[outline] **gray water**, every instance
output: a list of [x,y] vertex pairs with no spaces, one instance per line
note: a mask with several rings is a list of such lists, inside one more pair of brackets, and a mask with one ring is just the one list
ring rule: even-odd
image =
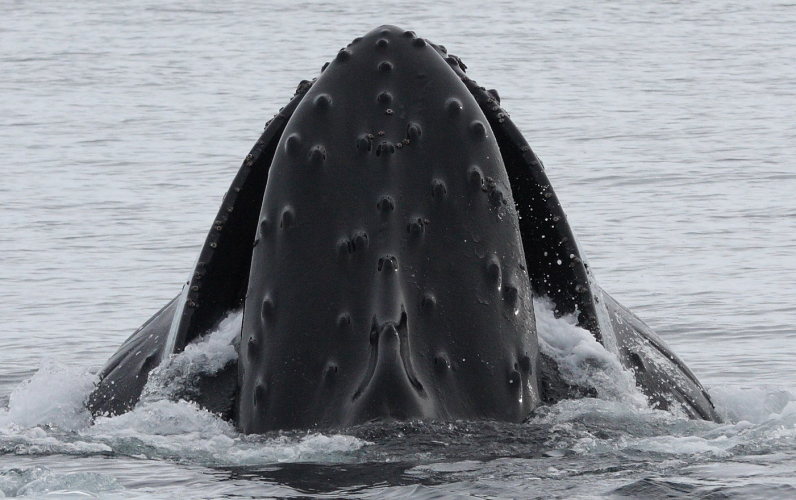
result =
[[[796,4],[771,1],[627,2],[437,2],[433,5],[295,2],[94,2],[0,2],[0,282],[3,329],[0,342],[0,456],[0,491],[7,495],[120,498],[255,498],[278,497],[441,498],[796,498],[796,256]],[[506,109],[541,159],[600,284],[653,327],[707,385],[727,423],[700,423],[641,407],[630,397],[565,402],[543,411],[522,427],[483,423],[382,425],[329,435],[298,433],[246,438],[221,421],[188,404],[157,399],[130,414],[90,424],[81,406],[96,370],[133,330],[179,291],[233,175],[269,118],[289,100],[298,81],[316,76],[324,63],[356,37],[383,23],[397,24],[445,46],[468,64],[468,74],[482,85],[499,90]]]

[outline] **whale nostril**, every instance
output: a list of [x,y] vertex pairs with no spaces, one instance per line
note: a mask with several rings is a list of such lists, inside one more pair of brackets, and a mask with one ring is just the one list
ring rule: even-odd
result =
[[343,238],[337,241],[336,247],[338,255],[342,257],[354,252],[353,251],[353,242],[347,238]]
[[634,367],[636,371],[641,373],[646,372],[647,369],[641,357],[636,352],[630,351],[630,355],[629,358]]
[[503,286],[503,298],[505,302],[507,307],[513,310],[514,314],[518,314],[519,310],[517,306],[518,306],[518,288],[512,285],[508,284]]
[[496,188],[490,192],[488,196],[494,207],[498,207],[501,205],[506,205],[507,203],[505,196],[500,188]]

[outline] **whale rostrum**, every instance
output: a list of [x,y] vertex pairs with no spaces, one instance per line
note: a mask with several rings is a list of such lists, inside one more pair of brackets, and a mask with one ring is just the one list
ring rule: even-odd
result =
[[151,370],[212,330],[227,314],[243,307],[243,320],[237,343],[238,358],[216,374],[204,376],[190,397],[208,409],[234,421],[243,433],[260,433],[276,429],[345,427],[379,419],[489,419],[521,423],[541,404],[593,394],[588,388],[572,387],[561,378],[555,361],[539,352],[533,298],[549,297],[558,316],[570,315],[636,376],[637,383],[655,408],[680,407],[693,418],[718,420],[709,396],[694,375],[649,327],[597,286],[542,165],[502,107],[497,91],[484,89],[466,75],[464,63],[441,47],[394,26],[381,26],[342,49],[313,82],[302,82],[292,100],[270,121],[233,181],[182,292],[124,343],[103,369],[88,404],[94,414],[119,414],[135,407]]

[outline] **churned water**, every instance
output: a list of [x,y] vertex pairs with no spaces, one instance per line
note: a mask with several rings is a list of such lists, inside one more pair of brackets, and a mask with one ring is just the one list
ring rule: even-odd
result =
[[[0,2],[0,313],[0,492],[6,496],[133,498],[698,498],[711,499],[796,498],[796,143],[796,4],[781,1],[613,2],[436,2],[432,5],[367,2],[78,2]],[[233,314],[207,342],[176,358],[151,378],[143,403],[130,414],[92,421],[82,408],[96,371],[130,333],[179,291],[233,175],[269,118],[289,100],[298,81],[316,76],[321,66],[352,39],[383,23],[397,24],[443,45],[466,62],[470,76],[501,94],[503,104],[542,160],[600,284],[659,332],[707,386],[726,422],[717,425],[649,409],[618,366],[567,319],[554,320],[541,300],[536,307],[544,348],[569,361],[569,374],[594,384],[601,398],[566,402],[540,410],[528,424],[468,423],[369,424],[338,435],[298,432],[246,437],[209,413],[169,398],[169,380],[189,380],[192,371],[211,370],[234,352],[225,349],[239,319]]]

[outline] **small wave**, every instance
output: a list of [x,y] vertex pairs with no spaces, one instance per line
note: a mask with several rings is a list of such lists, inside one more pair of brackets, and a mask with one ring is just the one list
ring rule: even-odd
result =
[[139,404],[133,411],[118,416],[98,418],[95,425],[81,432],[82,436],[105,444],[116,453],[139,458],[153,458],[177,460],[213,466],[229,466],[252,465],[287,462],[343,462],[347,460],[345,455],[357,450],[368,443],[354,437],[341,434],[308,433],[303,435],[280,435],[272,436],[244,435],[237,432],[232,424],[190,402],[161,400]]
[[0,496],[11,497],[17,497],[44,496],[62,498],[77,498],[94,497],[99,493],[123,489],[113,476],[103,474],[87,472],[75,472],[63,474],[56,473],[45,467],[36,466],[29,468],[13,468],[0,473]]
[[315,433],[250,436],[240,434],[231,423],[191,402],[180,399],[180,395],[190,391],[200,374],[214,374],[238,357],[233,342],[240,328],[243,313],[237,312],[229,315],[214,331],[152,371],[139,404],[130,412],[117,416],[92,418],[85,406],[97,378],[86,369],[74,368],[48,360],[31,379],[21,384],[11,395],[8,409],[0,411],[0,453],[12,453],[20,455],[113,455],[181,461],[214,466],[256,465],[289,462],[346,462],[348,455],[366,445],[366,441],[348,435]]
[[761,423],[782,413],[787,406],[796,402],[796,391],[789,387],[766,386],[749,387],[725,385],[710,388],[709,393],[719,413],[725,421],[738,423],[744,421],[755,423]]
[[[86,370],[46,361],[35,375],[12,392],[7,410],[0,410],[0,453],[24,455],[94,455],[157,459],[212,466],[253,466],[298,462],[341,463],[406,458],[407,448],[399,444],[405,437],[407,423],[383,423],[370,433],[352,428],[348,434],[297,432],[252,436],[240,434],[231,423],[178,396],[203,373],[215,373],[236,357],[233,341],[240,327],[241,316],[238,312],[225,319],[215,331],[153,371],[141,401],[133,411],[113,417],[98,417],[93,422],[84,405],[96,378]],[[688,420],[684,416],[650,408],[636,387],[631,374],[585,330],[578,328],[573,317],[555,318],[550,304],[540,300],[535,303],[541,350],[557,361],[567,382],[595,388],[599,397],[565,401],[538,409],[526,424],[506,424],[500,435],[517,435],[516,440],[494,449],[490,455],[512,455],[544,451],[585,456],[616,453],[656,456],[718,459],[752,453],[794,449],[796,441],[796,395],[787,389],[774,387],[716,387],[710,392],[727,424]],[[433,426],[426,437],[419,424],[418,443],[429,443],[428,457],[454,455],[462,459],[487,445],[468,448],[479,440],[475,436],[490,436],[491,422]],[[450,434],[448,442],[441,442],[441,428]],[[371,446],[374,436],[384,436]]]
[[90,373],[87,368],[70,367],[52,360],[45,360],[32,378],[22,383],[10,394],[8,410],[0,410],[0,426],[18,426],[22,428],[29,428],[37,426],[49,426],[71,431],[87,427],[91,421],[91,416],[86,407],[86,401],[96,382],[96,376]]
[[591,332],[578,326],[575,314],[555,318],[553,302],[546,298],[534,298],[534,307],[540,351],[554,359],[558,365],[561,375],[568,384],[595,389],[600,399],[623,402],[638,408],[649,408],[647,399],[636,385],[633,373],[622,366],[616,355],[608,351],[596,340]]

